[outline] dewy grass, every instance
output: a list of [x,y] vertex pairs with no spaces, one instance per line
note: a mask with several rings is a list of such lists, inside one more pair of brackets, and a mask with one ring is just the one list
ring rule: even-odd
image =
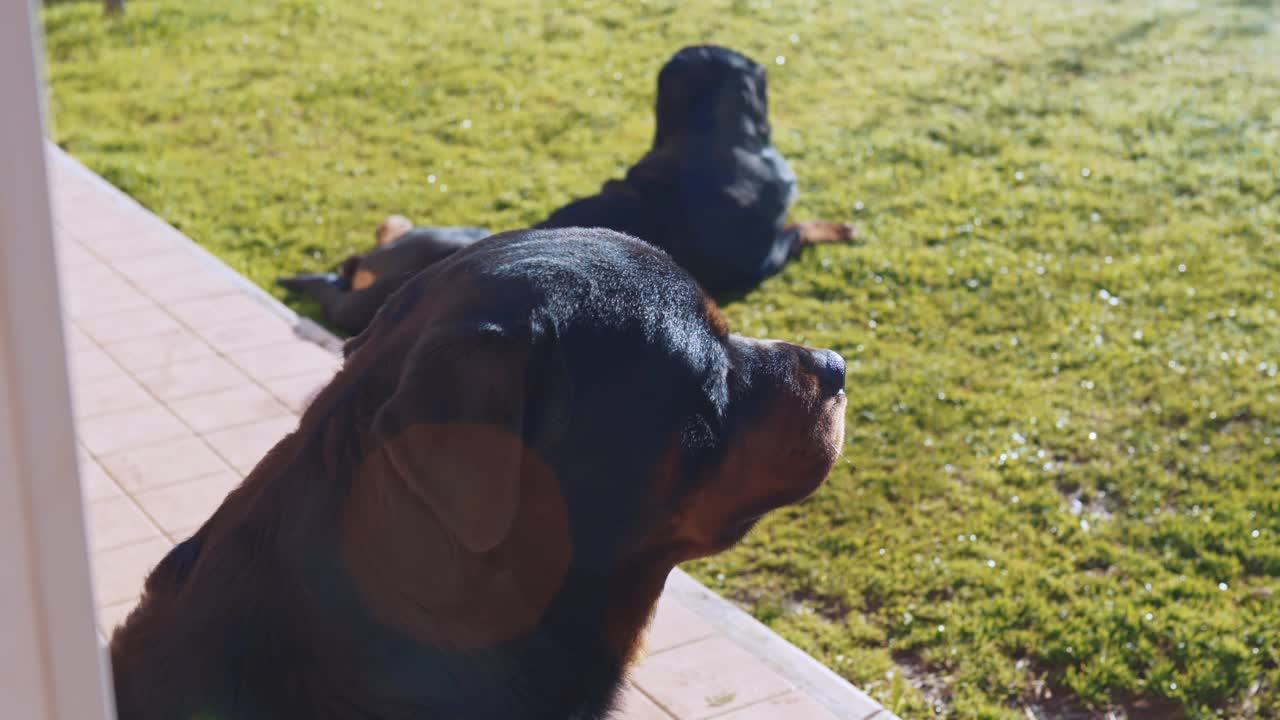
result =
[[833,347],[850,359],[847,457],[818,496],[765,522],[739,549],[691,567],[692,572],[905,717],[1008,718],[1097,715],[1108,709],[1154,717],[1280,717],[1280,487],[1276,486],[1280,431],[1280,174],[1280,11],[1270,2],[1045,3],[1032,0],[859,3],[860,7],[771,1],[552,4],[522,0],[198,2],[135,0],[122,20],[103,19],[99,2],[57,2],[44,7],[56,142],[267,289],[277,274],[324,269],[371,245],[376,222],[392,211],[429,223],[521,227],[621,171],[648,147],[656,70],[681,45],[714,40],[769,64],[776,140],[803,180],[797,216],[856,221],[865,238],[858,246],[818,248],[725,310],[739,332]]

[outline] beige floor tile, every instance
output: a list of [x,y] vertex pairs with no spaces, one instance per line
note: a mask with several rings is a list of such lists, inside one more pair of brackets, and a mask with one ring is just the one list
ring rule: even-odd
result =
[[716,636],[649,656],[636,667],[632,676],[635,684],[677,716],[687,720],[699,720],[723,714],[790,691],[791,685],[747,652],[725,637]]
[[185,423],[199,433],[205,433],[242,424],[291,414],[289,410],[271,395],[256,384],[247,383],[232,388],[173,401],[169,406]]
[[60,223],[63,217],[73,213],[77,208],[77,204],[81,199],[102,192],[95,183],[74,172],[59,172],[51,175],[51,188],[53,192],[51,198],[52,211]]
[[133,310],[142,310],[151,306],[153,301],[122,280],[99,281],[96,290],[90,290],[80,285],[94,285],[96,281],[88,280],[83,281],[76,277],[77,271],[73,269],[62,279],[63,289],[62,298],[67,316],[79,320],[83,320]]
[[140,595],[145,578],[171,548],[173,543],[160,536],[145,541],[94,553],[92,559],[96,603],[102,607],[124,602]]
[[54,212],[56,221],[66,227],[68,231],[84,242],[85,237],[103,234],[121,223],[125,206],[109,192],[92,191],[86,186],[79,186],[66,196],[54,194]]
[[79,329],[72,323],[64,323],[64,339],[68,352],[73,352],[96,348],[96,343],[89,338],[84,332]]
[[296,339],[291,326],[283,320],[273,315],[266,314],[215,325],[197,326],[195,329],[204,339],[224,353],[240,351],[292,341]]
[[229,354],[230,359],[253,377],[260,380],[268,380],[336,370],[341,361],[337,355],[306,340],[295,340],[284,343]]
[[239,426],[211,433],[204,436],[217,452],[236,469],[243,473],[247,473],[253,469],[266,453],[286,435],[297,428],[297,420],[293,415]]
[[133,496],[150,517],[173,539],[179,541],[186,538],[190,532],[202,525],[220,504],[228,492],[240,484],[240,476],[230,471],[225,471],[212,475],[137,493]]
[[236,291],[237,287],[224,277],[209,270],[197,272],[199,273],[150,278],[139,282],[140,288],[144,294],[166,305],[179,302],[224,295]]
[[[119,311],[149,304],[149,300],[138,292],[136,287],[106,264],[89,255],[88,261],[68,266],[60,266],[59,286],[64,300],[68,303],[68,313],[78,317],[87,317]],[[78,247],[87,254],[80,245],[74,243],[69,246],[72,250]]]
[[115,628],[124,621],[137,604],[139,598],[135,597],[124,601],[100,607],[97,612],[99,630],[105,637],[109,641]]
[[71,383],[73,403],[77,419],[86,419],[106,413],[145,407],[153,402],[151,396],[132,378],[122,374],[97,380]]
[[176,237],[159,222],[147,217],[144,210],[117,206],[102,208],[103,222],[94,227],[79,227],[68,217],[68,227],[78,239],[96,254],[106,259],[114,261],[161,253],[172,249]]
[[214,349],[193,333],[183,330],[175,332],[104,345],[103,349],[124,368],[130,372],[137,373],[171,365],[182,365],[193,359],[208,357],[215,354]]
[[659,601],[658,609],[647,633],[646,648],[649,654],[660,652],[714,635],[715,631],[712,627],[670,595],[663,595]]
[[150,391],[162,400],[168,402],[195,395],[251,384],[251,380],[226,360],[217,356],[202,357],[137,373],[137,379]]
[[322,371],[301,376],[264,381],[264,383],[274,396],[293,412],[300,414],[304,411],[316,394],[332,380],[334,373],[329,371]]
[[65,281],[68,270],[77,269],[96,265],[100,261],[88,251],[84,247],[74,240],[66,239],[68,241],[57,243],[57,257],[59,268]]
[[135,448],[100,457],[99,461],[126,492],[135,493],[221,472],[229,472],[230,468],[203,440],[192,436],[185,436],[169,441]]
[[98,347],[89,347],[71,351],[68,359],[69,371],[74,382],[86,382],[114,376],[121,376],[123,372],[119,365],[109,356]]
[[139,309],[93,316],[79,320],[78,324],[88,335],[101,344],[107,344],[170,333],[182,329],[181,325],[162,309],[156,305]]
[[[790,692],[782,696],[722,715],[715,717],[719,720],[841,720],[813,700],[797,692]],[[870,704],[866,712],[842,720],[864,720],[880,709],[878,705]]]
[[116,235],[121,227],[131,219],[131,209],[127,204],[110,192],[76,192],[74,197],[55,202],[55,221],[65,226],[68,231],[80,241],[86,243],[101,237]]
[[94,551],[106,550],[160,536],[160,531],[139,509],[132,499],[121,495],[90,502],[87,509],[90,545]]
[[610,716],[611,720],[674,720],[674,718],[628,682],[620,691],[614,713]]
[[68,172],[56,177],[51,177],[51,206],[56,222],[70,225],[72,220],[82,219],[90,205],[97,206],[104,202],[103,194],[93,179],[74,172]]
[[191,431],[165,408],[156,403],[148,407],[103,415],[79,422],[77,428],[81,441],[90,452],[99,457],[131,448],[144,446],[189,435]]
[[109,265],[97,260],[92,266],[74,268],[60,277],[61,289],[65,292],[89,292],[100,289],[104,286],[115,286],[133,287]]
[[146,280],[163,277],[176,276],[190,276],[210,270],[209,266],[187,248],[174,246],[166,251],[139,257],[120,260],[113,263],[113,268],[122,275],[144,286]]
[[240,320],[250,320],[268,317],[276,317],[267,308],[244,293],[239,291],[225,295],[182,302],[169,306],[169,310],[191,328],[212,327],[231,323]]

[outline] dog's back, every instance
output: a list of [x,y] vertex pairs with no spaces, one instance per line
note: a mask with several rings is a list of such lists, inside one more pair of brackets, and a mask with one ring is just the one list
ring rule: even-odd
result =
[[698,46],[681,49],[659,72],[653,148],[628,172],[625,180],[607,183],[599,194],[576,201],[558,210],[543,223],[543,227],[600,226],[630,233],[666,250],[710,292],[717,293],[745,288],[778,271],[795,250],[797,238],[785,229],[786,214],[796,197],[796,177],[782,155],[772,144],[767,111],[767,81],[764,69],[740,53],[718,46]]

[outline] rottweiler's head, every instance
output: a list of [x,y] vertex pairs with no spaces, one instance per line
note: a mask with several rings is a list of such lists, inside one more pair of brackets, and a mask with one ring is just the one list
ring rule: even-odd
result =
[[683,49],[674,55],[660,71],[657,90],[655,148],[675,139],[695,137],[704,142],[711,140],[717,145],[757,147],[770,144],[771,129],[768,121],[766,75],[765,69],[740,53],[719,46],[696,46]]
[[646,605],[610,623],[622,648],[638,633],[667,573],[677,562],[721,551],[740,539],[765,512],[808,496],[822,483],[843,445],[844,361],[834,352],[731,335],[715,306],[683,269],[646,243],[606,230],[569,229],[510,232],[481,241],[427,270],[391,298],[368,329],[350,343],[344,375],[360,396],[368,426],[342,523],[344,560],[366,602],[382,620],[439,646],[483,648],[530,633],[569,587],[604,595],[623,605]]

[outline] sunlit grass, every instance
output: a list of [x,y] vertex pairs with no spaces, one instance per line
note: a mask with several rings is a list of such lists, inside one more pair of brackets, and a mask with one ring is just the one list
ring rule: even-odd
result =
[[904,716],[1025,718],[1028,706],[1059,714],[1145,707],[1159,717],[1280,716],[1280,488],[1276,487],[1280,442],[1280,301],[1280,44],[1271,3],[874,2],[851,7],[785,2],[575,3],[575,11],[527,1],[130,2],[127,18],[104,21],[98,2],[57,3],[45,9],[56,141],[264,287],[278,274],[326,268],[371,244],[374,225],[390,211],[433,223],[520,227],[618,173],[648,147],[655,72],[682,45],[710,40],[733,46],[769,65],[776,141],[802,178],[798,216],[857,221],[864,243],[816,250],[726,310],[737,330],[833,347],[850,358],[848,456],[816,499],[772,518],[739,549],[690,569]]

